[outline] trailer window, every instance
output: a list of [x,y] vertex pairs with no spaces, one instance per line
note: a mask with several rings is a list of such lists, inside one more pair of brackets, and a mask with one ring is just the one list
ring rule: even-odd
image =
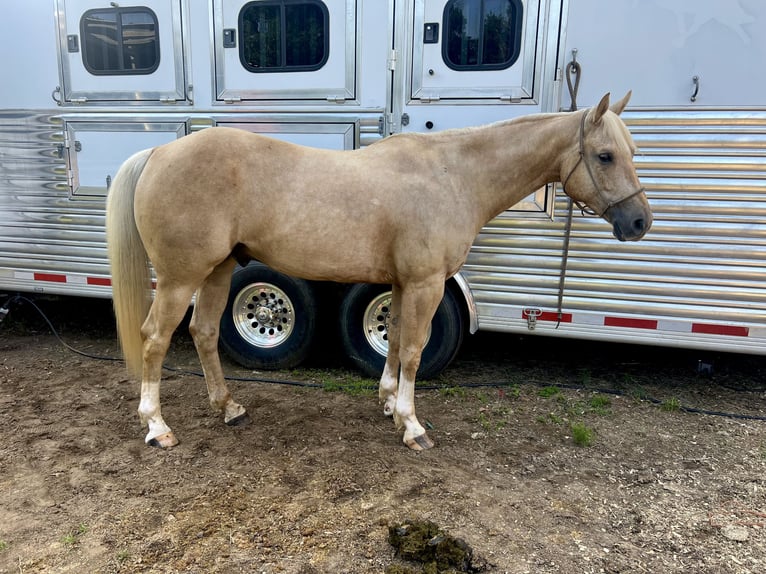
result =
[[151,74],[159,67],[160,58],[158,19],[152,10],[140,7],[122,8],[113,8],[89,10],[83,16],[80,23],[83,65],[93,75],[128,75]]
[[444,38],[442,44],[442,53],[445,63],[452,69],[460,71],[491,70],[499,70],[508,68],[516,61],[520,53],[522,26],[522,6],[520,0],[449,0],[445,6],[443,20]]
[[239,14],[239,41],[241,62],[246,69],[252,72],[271,72],[312,71],[321,68],[327,61],[329,54],[329,13],[324,3],[318,0],[271,0],[247,3]]

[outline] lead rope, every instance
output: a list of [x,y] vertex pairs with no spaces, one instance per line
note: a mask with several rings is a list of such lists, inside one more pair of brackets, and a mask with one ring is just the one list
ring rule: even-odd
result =
[[[573,217],[573,209],[574,205],[571,197],[567,196],[568,203],[562,250],[562,259],[558,284],[557,305],[557,322],[555,328],[558,329],[563,317],[563,299],[569,253],[569,249]],[[566,79],[570,97],[571,104],[569,110],[571,112],[577,111],[577,97],[581,76],[581,66],[576,60],[577,51],[573,49],[573,56],[572,60],[566,67]],[[573,73],[576,77],[573,85],[571,77]]]

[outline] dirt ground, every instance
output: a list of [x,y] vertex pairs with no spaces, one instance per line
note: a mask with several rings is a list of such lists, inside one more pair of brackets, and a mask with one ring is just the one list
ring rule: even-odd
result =
[[[419,568],[396,558],[387,538],[389,525],[426,519],[472,546],[476,571],[505,573],[763,573],[766,569],[766,362],[758,357],[488,334],[471,337],[450,370],[417,394],[418,414],[437,447],[420,455],[406,449],[393,425],[355,372],[340,367],[331,350],[318,353],[308,366],[288,373],[248,372],[225,361],[228,375],[322,384],[321,388],[246,381],[230,382],[234,396],[250,410],[251,425],[229,429],[209,408],[203,381],[195,375],[169,372],[163,386],[163,414],[182,443],[167,452],[145,446],[137,414],[138,388],[118,362],[83,357],[64,348],[28,303],[13,307],[0,331],[0,573],[354,573],[382,573],[396,565]],[[37,301],[68,345],[96,356],[119,355],[108,301],[67,299]],[[166,363],[187,369],[199,369],[189,336],[179,331]],[[720,412],[714,415],[689,412],[686,407]]]

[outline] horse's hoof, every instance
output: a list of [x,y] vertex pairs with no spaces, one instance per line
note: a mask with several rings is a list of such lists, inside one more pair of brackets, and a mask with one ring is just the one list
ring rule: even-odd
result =
[[433,441],[424,433],[409,440],[405,440],[405,444],[412,450],[417,451],[421,451],[430,449],[434,447]]
[[245,412],[240,415],[231,419],[225,422],[229,426],[245,426],[251,424],[251,419],[247,412]]
[[146,444],[150,446],[164,449],[171,448],[179,444],[179,442],[176,438],[173,432],[168,432],[158,436],[146,441]]

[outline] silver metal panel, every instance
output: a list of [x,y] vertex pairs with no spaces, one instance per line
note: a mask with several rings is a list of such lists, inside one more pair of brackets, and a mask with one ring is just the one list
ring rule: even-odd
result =
[[75,202],[70,200],[65,160],[58,154],[58,146],[63,143],[63,128],[61,118],[45,112],[0,111],[0,148],[4,157],[0,164],[0,289],[86,295],[109,297],[112,290],[98,283],[109,275],[104,232],[104,198],[95,198]]
[[763,105],[764,82],[763,63],[766,58],[766,36],[762,32],[766,23],[766,3],[761,0],[571,0],[566,40],[561,49],[569,62],[574,48],[578,50],[577,60],[582,66],[582,82],[577,99],[580,106],[595,105],[606,90],[619,97],[629,89],[633,90],[632,106],[656,106],[662,109],[671,106],[709,106],[726,107]]
[[[609,224],[575,213],[563,301],[564,313],[623,316],[669,322],[670,328],[653,330],[605,327],[563,323],[554,332],[554,321],[537,327],[536,332],[565,336],[572,331],[581,337],[702,347],[715,340],[719,349],[759,352],[766,350],[763,326],[766,321],[766,145],[766,111],[681,111],[635,110],[623,115],[640,149],[635,162],[655,214],[654,227],[640,243],[618,243],[612,236]],[[532,306],[555,314],[567,200],[558,190],[554,221],[521,219],[507,212],[488,224],[476,240],[463,271],[475,297],[481,329],[529,332],[519,309]],[[672,331],[676,323],[702,322],[750,329],[750,337],[713,336]]]

